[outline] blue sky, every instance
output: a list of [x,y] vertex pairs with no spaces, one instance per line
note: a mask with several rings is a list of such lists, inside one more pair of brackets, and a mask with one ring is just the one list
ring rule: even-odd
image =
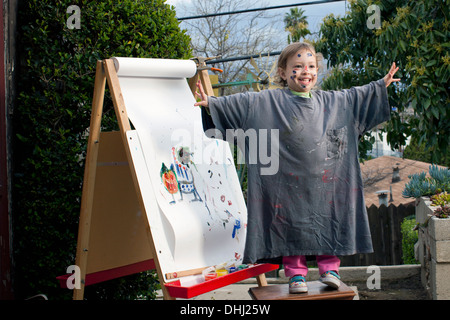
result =
[[[317,30],[324,17],[329,14],[332,13],[336,15],[344,15],[345,11],[346,1],[333,2],[335,3],[326,4],[310,5],[303,7],[305,14],[308,18],[309,26],[311,30]],[[312,1],[298,0],[262,0],[261,2],[265,4],[254,8],[259,8],[267,6],[273,6],[295,4],[305,2],[310,2]],[[188,16],[181,9],[180,4],[187,6],[195,0],[167,0],[166,3],[173,5],[177,12],[177,17],[183,17]],[[290,8],[281,8],[283,9],[269,10],[270,14],[277,14],[278,18],[274,25],[280,28],[280,32],[284,32],[284,26],[282,22],[285,13],[289,11]]]

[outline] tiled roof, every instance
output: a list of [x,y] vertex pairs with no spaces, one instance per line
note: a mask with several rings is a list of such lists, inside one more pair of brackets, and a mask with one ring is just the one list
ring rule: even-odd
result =
[[[374,204],[378,207],[379,201],[377,191],[382,190],[390,190],[392,186],[392,202],[388,202],[388,205],[393,204],[397,206],[401,204],[405,205],[414,204],[414,198],[403,198],[402,193],[405,185],[409,180],[408,175],[425,171],[428,175],[429,166],[432,164],[419,161],[406,159],[390,156],[382,156],[371,160],[368,160],[361,164],[362,177],[364,185],[365,202],[367,207],[369,207]],[[399,171],[400,181],[396,182],[392,182],[393,172],[393,167],[398,167]],[[388,194],[388,201],[391,199],[390,192]]]

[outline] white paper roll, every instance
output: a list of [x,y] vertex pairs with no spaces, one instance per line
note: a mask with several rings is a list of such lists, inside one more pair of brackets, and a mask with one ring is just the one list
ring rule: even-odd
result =
[[[207,138],[203,131],[200,108],[194,107],[195,99],[185,79],[195,75],[196,65],[193,61],[183,60],[120,58],[113,58],[118,75],[120,86],[128,116],[135,129],[135,134],[129,133],[129,145],[133,160],[133,166],[137,176],[159,263],[163,274],[184,270],[202,268],[230,261],[238,263],[243,255],[246,234],[247,216],[246,208],[230,149],[226,142]],[[177,175],[178,191],[171,193],[166,189],[161,173],[163,165]],[[191,155],[189,160],[182,160],[173,152],[180,147],[186,147]],[[190,188],[194,187],[195,191],[181,192],[181,183]],[[183,177],[189,177],[183,184]],[[237,222],[243,227],[236,228]],[[186,166],[181,169],[181,162]]]
[[192,78],[196,73],[196,63],[191,60],[160,59],[123,57],[112,57],[118,76],[129,77],[143,77],[166,78]]

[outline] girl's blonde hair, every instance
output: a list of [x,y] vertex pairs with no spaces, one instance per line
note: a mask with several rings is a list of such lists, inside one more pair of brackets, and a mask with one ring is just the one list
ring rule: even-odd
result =
[[316,53],[314,46],[309,43],[303,42],[297,42],[289,45],[282,51],[278,59],[277,68],[277,72],[274,78],[274,82],[279,85],[286,87],[287,85],[287,81],[281,78],[280,73],[280,69],[286,70],[286,67],[288,58],[295,55],[298,51],[303,50],[307,50],[311,52],[315,56],[318,70],[318,73],[322,68],[323,55],[320,53]]

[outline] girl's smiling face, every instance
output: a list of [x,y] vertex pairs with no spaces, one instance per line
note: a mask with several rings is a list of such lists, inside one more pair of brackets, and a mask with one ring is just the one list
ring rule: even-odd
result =
[[318,70],[317,63],[315,55],[308,50],[300,50],[295,54],[291,56],[287,59],[286,67],[285,70],[281,69],[279,73],[282,79],[286,80],[289,88],[294,91],[301,92],[309,92],[315,85],[317,81],[317,76]]

